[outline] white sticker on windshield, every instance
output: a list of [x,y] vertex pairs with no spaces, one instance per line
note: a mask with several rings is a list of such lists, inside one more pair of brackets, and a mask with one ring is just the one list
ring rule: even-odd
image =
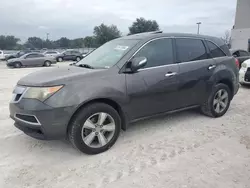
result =
[[124,46],[118,45],[114,48],[117,50],[121,50],[125,51],[126,50],[130,47],[128,46]]

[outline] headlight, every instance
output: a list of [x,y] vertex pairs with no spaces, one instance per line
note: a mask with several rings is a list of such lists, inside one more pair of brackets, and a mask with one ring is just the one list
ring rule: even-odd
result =
[[24,94],[23,98],[28,98],[37,99],[41,101],[44,101],[58,91],[63,87],[61,84],[60,86],[46,87],[29,87],[25,93]]
[[245,68],[247,68],[247,64],[246,63],[242,63],[242,67]]

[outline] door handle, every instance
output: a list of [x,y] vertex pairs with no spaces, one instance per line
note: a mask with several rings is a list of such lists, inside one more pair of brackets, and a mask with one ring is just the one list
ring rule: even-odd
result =
[[214,69],[216,66],[217,65],[210,65],[208,68],[208,70]]
[[165,77],[171,77],[176,75],[178,73],[174,72],[170,72],[166,74],[165,73]]

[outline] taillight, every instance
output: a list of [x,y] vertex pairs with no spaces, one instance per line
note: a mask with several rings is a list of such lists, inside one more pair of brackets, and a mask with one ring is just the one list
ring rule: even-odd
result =
[[235,57],[235,62],[237,67],[240,68],[240,64],[238,59],[236,58]]

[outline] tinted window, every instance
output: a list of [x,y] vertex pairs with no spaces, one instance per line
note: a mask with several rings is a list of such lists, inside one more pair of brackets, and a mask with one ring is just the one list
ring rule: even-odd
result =
[[240,56],[249,56],[248,52],[244,51],[241,50],[240,52]]
[[165,65],[167,64],[171,64],[174,62],[173,59],[173,55],[172,40],[170,39],[157,39],[159,40],[155,40],[145,45],[135,56],[136,57],[146,57],[147,59],[147,63],[145,67],[144,68],[159,66]]
[[66,51],[62,54],[67,55],[71,55],[71,51]]
[[198,39],[186,39],[179,38],[181,39],[176,39],[176,43],[177,53],[178,62],[182,62],[195,61],[200,60],[207,59],[207,54],[205,48],[205,47],[202,41]]
[[234,52],[232,55],[238,57],[240,57],[240,55],[239,51]]
[[57,52],[46,52],[46,54],[57,54]]
[[32,58],[45,57],[41,54],[30,54],[25,57],[27,58]]
[[80,54],[79,53],[78,51],[71,51],[71,54],[76,55]]
[[212,57],[216,58],[217,57],[221,57],[226,56],[224,52],[217,46],[213,43],[209,41],[207,41],[208,47],[212,56]]

